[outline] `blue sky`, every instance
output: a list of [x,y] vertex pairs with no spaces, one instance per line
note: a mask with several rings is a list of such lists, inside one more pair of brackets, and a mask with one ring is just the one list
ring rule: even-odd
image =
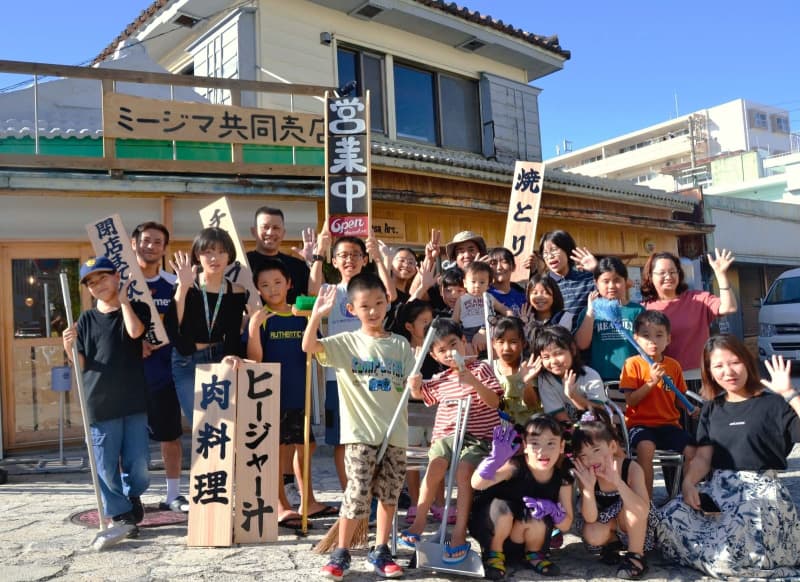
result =
[[[793,131],[800,131],[800,68],[797,45],[800,4],[797,0],[765,0],[755,3],[736,2],[620,0],[601,2],[545,2],[541,0],[462,0],[458,3],[540,35],[558,34],[561,46],[573,52],[564,70],[534,82],[541,89],[540,110],[544,158],[553,157],[557,143],[568,138],[575,149],[674,117],[677,110],[681,115],[741,97],[789,109]],[[0,30],[0,58],[78,65],[90,61],[148,5],[150,0],[80,0],[74,3],[55,0],[4,1]],[[22,79],[1,77],[0,87]]]

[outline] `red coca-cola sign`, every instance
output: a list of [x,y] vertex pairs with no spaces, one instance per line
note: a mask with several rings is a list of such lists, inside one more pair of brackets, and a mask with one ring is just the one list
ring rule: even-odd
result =
[[354,236],[365,237],[369,235],[368,215],[345,215],[343,216],[331,216],[329,219],[329,229],[333,237],[350,236]]

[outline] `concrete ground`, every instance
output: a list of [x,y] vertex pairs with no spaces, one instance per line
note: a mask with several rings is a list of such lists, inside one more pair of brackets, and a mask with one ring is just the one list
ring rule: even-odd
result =
[[[97,552],[90,546],[96,531],[72,524],[68,517],[77,511],[93,507],[94,499],[88,470],[74,470],[62,473],[47,473],[59,469],[59,462],[40,463],[42,458],[54,459],[54,455],[38,457],[13,457],[0,462],[0,466],[9,471],[9,483],[0,486],[0,578],[3,582],[57,580],[112,580],[119,582],[130,580],[227,580],[320,581],[319,570],[327,558],[311,552],[311,547],[325,532],[334,519],[314,520],[315,527],[307,538],[298,538],[289,530],[281,530],[280,540],[275,544],[218,549],[186,548],[186,525],[143,528],[138,539],[125,541],[103,552]],[[552,580],[615,580],[615,568],[603,565],[585,551],[577,536],[567,535],[564,547],[552,554],[563,573]],[[329,449],[321,447],[314,459],[314,486],[321,501],[340,501],[340,494]],[[648,580],[704,580],[699,572],[664,562],[655,551],[650,557]],[[790,488],[796,503],[800,504],[800,450],[798,446],[783,477]],[[355,581],[377,580],[376,575],[368,572],[364,560],[365,550],[353,552],[353,565],[345,579]],[[144,504],[157,503],[165,496],[164,471],[152,470],[152,486],[143,497]],[[431,572],[408,569],[405,580],[453,580],[452,576],[441,576]],[[509,580],[539,580],[543,578],[528,570],[512,571]],[[410,558],[410,553],[400,549],[400,558]],[[433,533],[435,526],[431,523],[428,530]],[[184,492],[188,480],[184,474]],[[80,449],[69,453],[81,455]]]

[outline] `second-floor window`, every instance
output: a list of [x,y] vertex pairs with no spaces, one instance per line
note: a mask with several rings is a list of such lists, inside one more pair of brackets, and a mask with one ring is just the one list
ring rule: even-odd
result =
[[384,96],[384,61],[381,55],[345,48],[338,48],[337,53],[338,81],[341,87],[352,81],[356,81],[356,95],[364,96],[366,90],[370,90],[370,124],[372,132],[385,133]]
[[753,117],[754,121],[754,127],[761,129],[769,129],[767,114],[762,112],[755,112]]

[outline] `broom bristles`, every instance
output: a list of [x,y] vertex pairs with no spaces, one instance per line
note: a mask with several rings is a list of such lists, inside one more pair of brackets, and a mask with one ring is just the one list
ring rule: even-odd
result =
[[614,322],[622,320],[621,306],[619,301],[602,298],[597,298],[592,303],[595,320],[599,321]]
[[[326,554],[338,548],[340,520],[338,518],[322,539],[314,546],[313,551],[319,554]],[[368,519],[360,519],[357,525],[352,538],[350,548],[362,548],[367,547],[369,526]]]

